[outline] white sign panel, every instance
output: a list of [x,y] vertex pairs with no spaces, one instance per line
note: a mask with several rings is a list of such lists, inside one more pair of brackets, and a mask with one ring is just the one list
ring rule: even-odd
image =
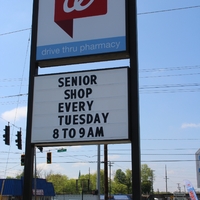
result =
[[117,69],[112,69],[71,73],[48,75],[35,77],[32,126],[32,143],[72,143],[83,144],[88,142],[103,143],[106,141],[117,143],[129,140],[128,125],[128,68],[115,68]]
[[40,61],[54,59],[72,57],[101,54],[106,53],[112,53],[126,51],[126,10],[125,0],[81,0],[83,1],[75,0],[40,0],[39,3],[38,24],[37,43],[37,56],[36,60]]

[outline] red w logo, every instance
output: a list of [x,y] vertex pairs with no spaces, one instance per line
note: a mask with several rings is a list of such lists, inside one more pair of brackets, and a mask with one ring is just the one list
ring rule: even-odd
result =
[[69,36],[73,37],[73,20],[79,18],[89,17],[94,16],[103,15],[107,13],[107,0],[55,0],[55,9],[54,22],[58,24]]

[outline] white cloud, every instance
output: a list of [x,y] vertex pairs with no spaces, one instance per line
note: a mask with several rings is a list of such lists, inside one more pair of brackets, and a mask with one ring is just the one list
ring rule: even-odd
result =
[[38,165],[37,163],[37,170],[39,174],[40,172],[40,176],[44,176],[50,173],[56,174],[60,174],[64,173],[65,169],[59,164],[52,163],[52,164],[43,163],[39,163]]
[[117,160],[121,157],[118,155],[109,155],[108,158],[108,160],[112,162],[112,160]]
[[73,167],[80,168],[78,167],[89,166],[89,163],[77,163],[73,164]]
[[189,128],[200,128],[200,122],[199,124],[191,123],[185,123],[184,124],[183,123],[181,127],[182,129]]
[[16,108],[9,111],[7,111],[1,114],[1,117],[6,120],[8,121],[12,121],[16,120],[17,121],[21,119],[21,118],[25,118],[27,114],[27,107],[18,107],[20,108]]

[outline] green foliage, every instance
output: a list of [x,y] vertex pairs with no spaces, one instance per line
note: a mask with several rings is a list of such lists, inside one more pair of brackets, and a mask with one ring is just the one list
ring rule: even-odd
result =
[[[54,174],[51,172],[50,174],[46,175],[47,182],[48,181],[53,183],[56,194],[79,194],[82,192],[91,194],[91,191],[97,189],[97,184],[96,186],[97,180],[97,175],[96,173],[92,174],[80,175],[81,176],[77,179],[70,179],[65,175],[58,174]],[[113,179],[110,183],[109,181],[108,188],[110,194],[110,188],[111,190],[111,194],[131,194],[132,192],[132,170],[128,169],[124,172],[120,169],[117,169]],[[148,194],[153,191],[153,170],[151,170],[146,164],[142,164],[144,165],[141,165],[141,188],[142,194]],[[104,176],[104,170],[100,170],[100,194],[104,194],[105,189]]]
[[126,171],[126,182],[127,190],[127,194],[131,194],[132,192],[132,170],[128,169]]
[[51,175],[47,175],[46,179],[48,182],[52,182],[53,183],[56,194],[63,194],[67,192],[66,190],[67,186],[68,177],[64,175],[58,174],[49,174]]
[[22,172],[16,176],[16,179],[22,179],[20,178],[24,176],[24,171]]
[[70,179],[66,181],[66,184],[64,189],[64,193],[67,194],[77,194],[78,190],[77,192],[76,185],[76,179]]
[[142,180],[141,185],[142,194],[149,194],[151,190],[152,185],[151,181],[143,181]]
[[13,177],[7,176],[6,179],[13,179]]
[[149,168],[147,164],[143,164],[142,166],[141,164],[141,180],[142,182],[150,180],[152,180],[153,175],[153,171]]
[[141,186],[142,194],[150,194],[148,193],[153,192],[153,181],[154,177],[153,174],[153,170],[150,169],[152,168],[149,168],[147,164],[143,164],[141,167]]
[[113,182],[112,185],[112,189],[111,187],[112,192],[110,193],[115,194],[127,194],[127,186],[126,185],[121,183]]
[[126,170],[125,173],[120,169],[118,169],[115,174],[114,178],[114,182],[112,184],[112,193],[115,194],[131,194],[132,192],[132,171],[129,169]]
[[124,172],[120,169],[118,169],[115,174],[114,181],[117,183],[125,184],[126,182],[126,176]]

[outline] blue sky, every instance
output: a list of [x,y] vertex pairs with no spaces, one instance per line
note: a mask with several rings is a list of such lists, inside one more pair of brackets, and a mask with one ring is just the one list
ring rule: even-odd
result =
[[[172,192],[176,190],[179,182],[182,190],[184,191],[183,180],[186,179],[190,180],[196,189],[196,166],[194,153],[200,148],[199,144],[200,120],[199,114],[200,110],[199,101],[200,83],[199,79],[200,67],[200,4],[198,0],[192,0],[188,1],[184,0],[156,0],[148,1],[143,0],[137,2],[138,11],[138,58],[139,62],[140,122],[141,152],[141,164],[149,164],[155,175],[154,190],[166,191],[165,172],[165,165],[167,169],[167,190]],[[32,8],[32,1],[22,0],[19,2],[12,0],[7,1],[3,1],[0,10],[0,65],[1,69],[0,78],[0,133],[2,136],[4,127],[9,121],[11,126],[11,146],[4,145],[3,136],[0,142],[0,177],[11,176],[15,176],[23,171],[23,167],[20,166],[20,155],[24,153],[26,124],[26,113],[28,86],[30,47]],[[43,175],[51,170],[55,173],[62,173],[74,178],[78,177],[79,169],[84,174],[96,171],[96,164],[88,162],[97,160],[97,146],[69,146],[66,153],[57,153],[58,147],[54,148],[45,148],[43,153],[37,152],[37,165]],[[112,171],[112,175],[118,169],[126,170],[131,167],[130,158],[130,144],[124,145],[109,145],[109,160],[113,162]],[[68,71],[84,69],[96,69],[94,68],[125,66],[129,64],[128,60],[117,61],[83,65],[62,67],[61,71]],[[16,134],[20,127],[22,128],[23,138],[23,150],[18,150],[15,144]],[[46,152],[52,150],[53,160],[53,164],[49,165],[46,164]],[[58,70],[54,67],[50,69],[40,69],[38,73],[48,73],[55,72]],[[102,160],[103,158],[103,146],[101,146]]]

